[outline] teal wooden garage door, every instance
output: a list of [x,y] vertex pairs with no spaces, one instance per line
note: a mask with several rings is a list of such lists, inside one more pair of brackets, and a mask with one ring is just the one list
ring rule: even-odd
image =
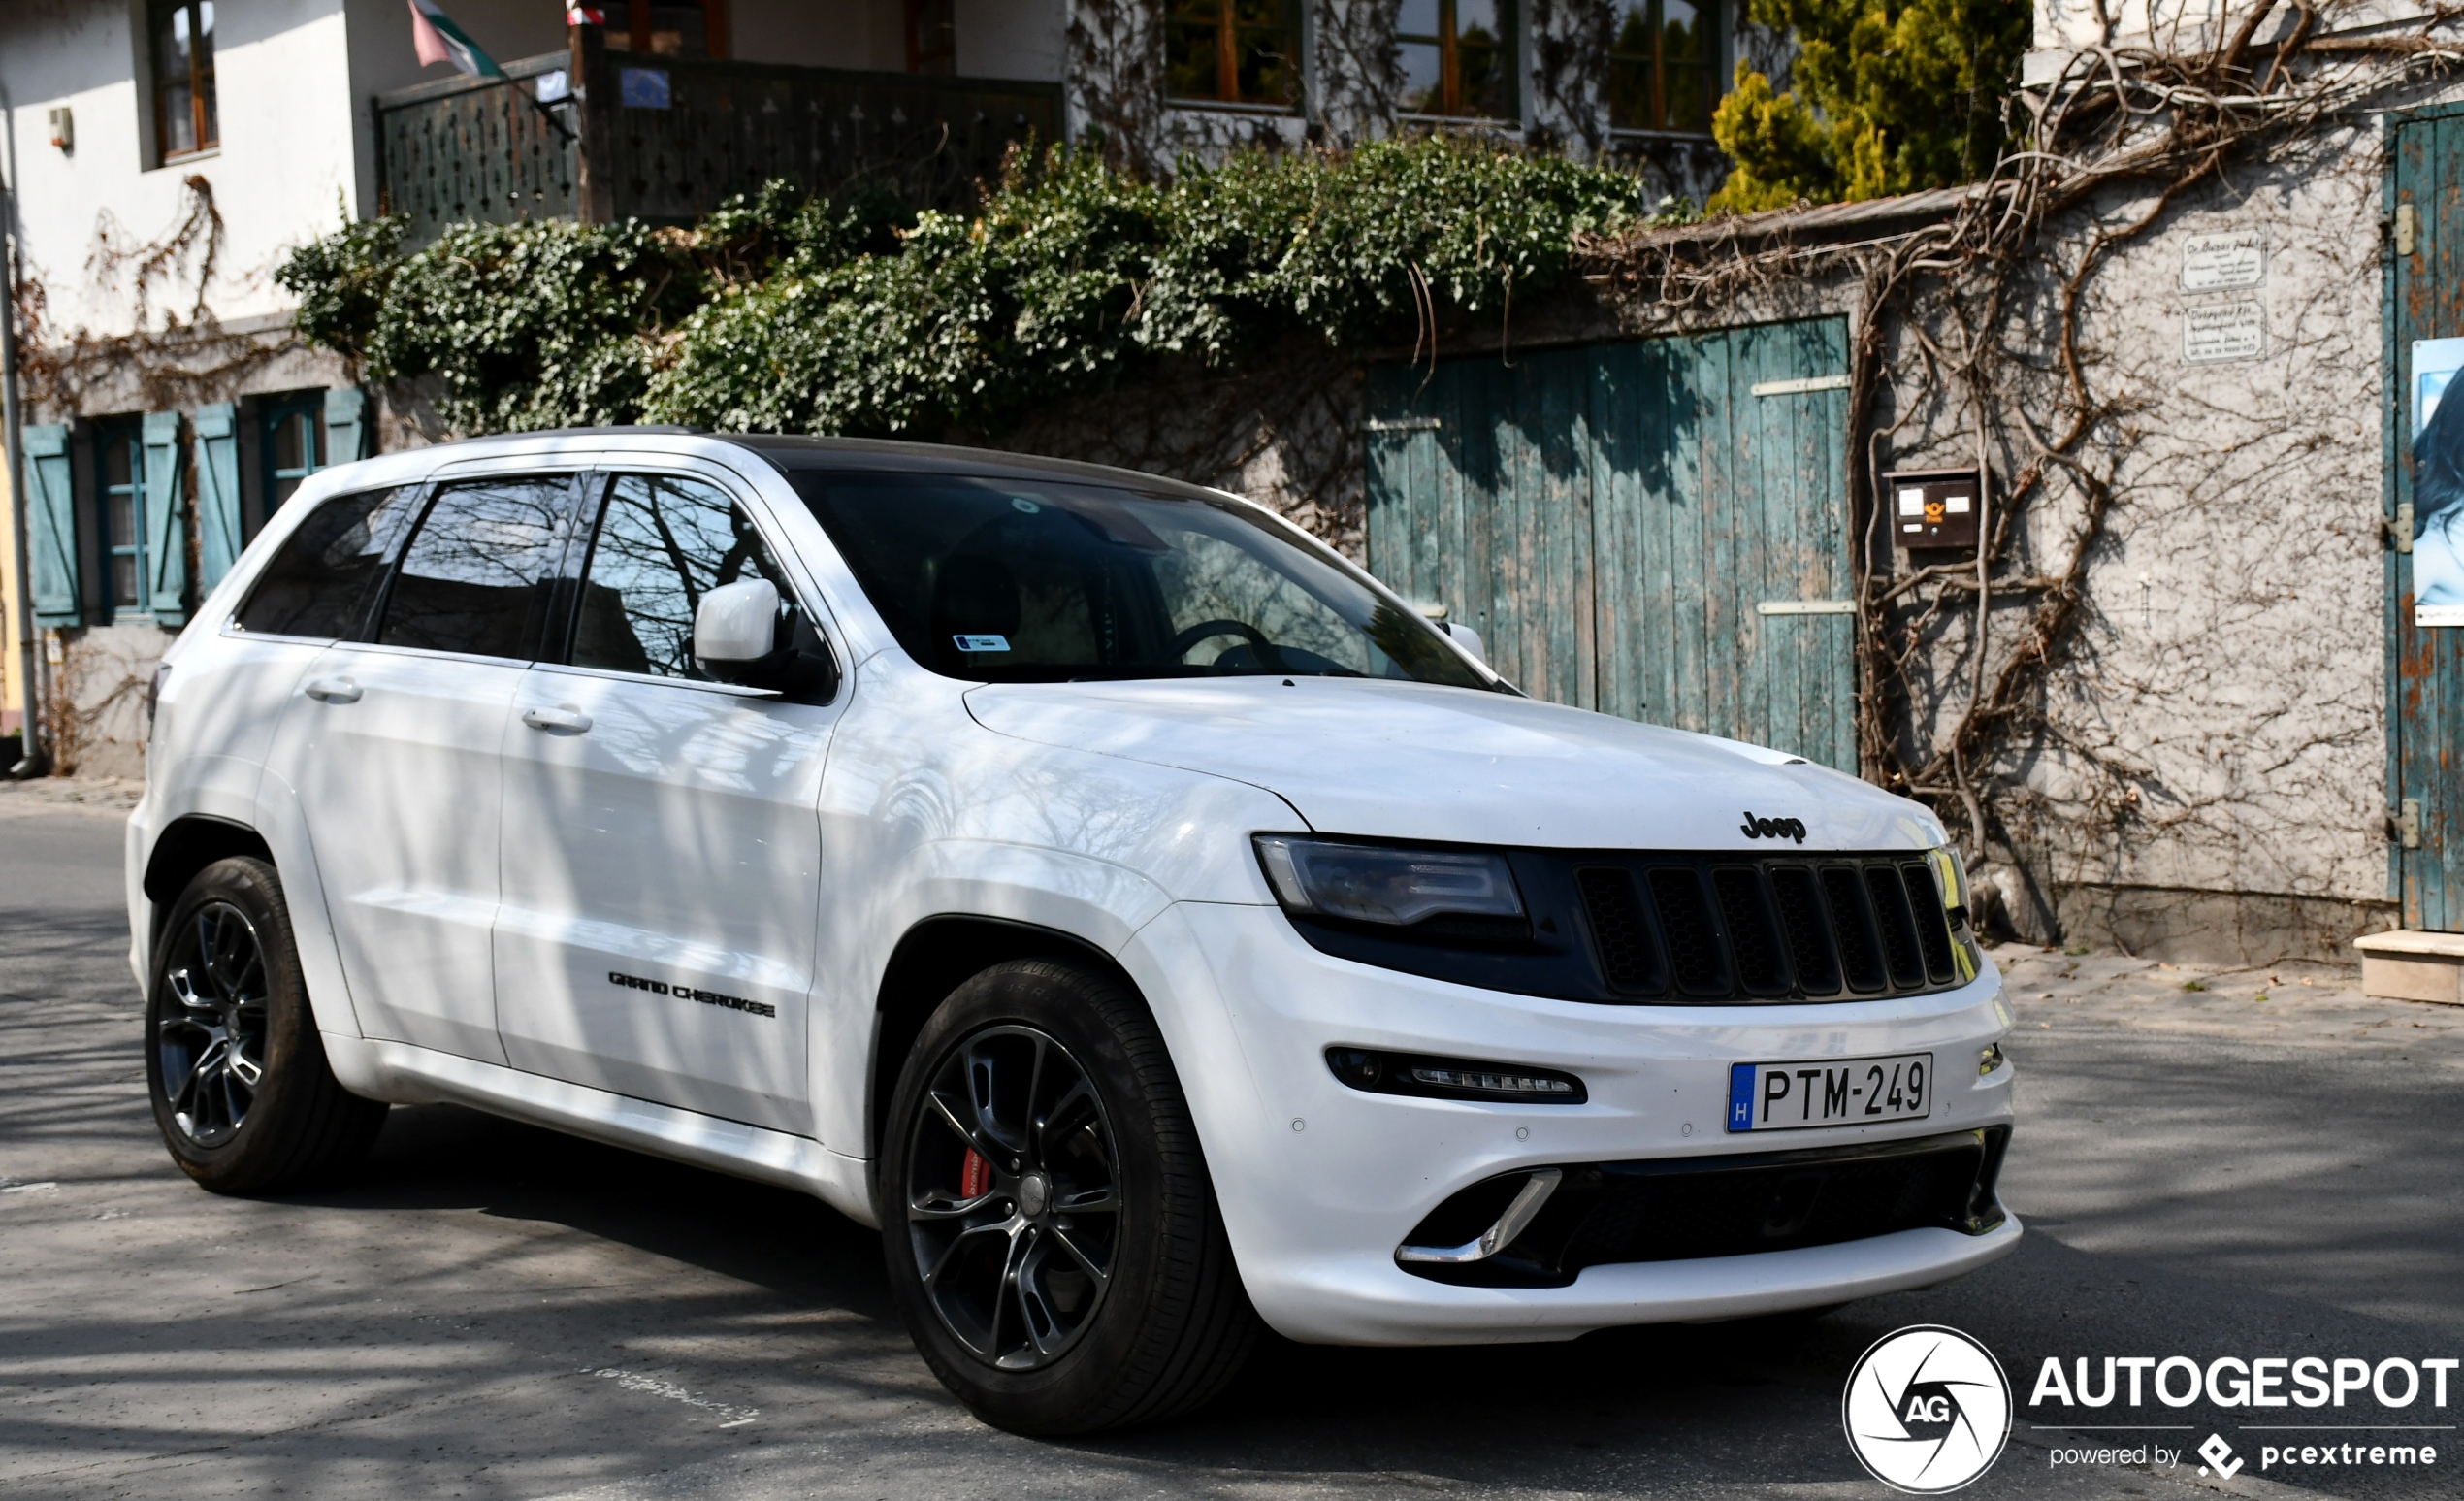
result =
[[1777,747],[1854,773],[1854,658],[1846,508],[1846,325],[1825,319],[1374,371],[1368,400],[1368,545],[1371,570],[1409,598],[1439,603],[1482,634],[1497,669],[1535,697]]

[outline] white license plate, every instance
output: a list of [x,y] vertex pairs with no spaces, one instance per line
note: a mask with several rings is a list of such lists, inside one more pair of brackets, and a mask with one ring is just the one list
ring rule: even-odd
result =
[[1732,1132],[1820,1127],[1922,1119],[1929,1117],[1934,1084],[1933,1055],[1923,1053],[1875,1058],[1732,1064],[1727,1129]]

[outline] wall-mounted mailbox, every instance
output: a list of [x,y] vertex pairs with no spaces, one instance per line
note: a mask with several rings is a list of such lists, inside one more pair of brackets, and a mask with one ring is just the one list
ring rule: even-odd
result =
[[1979,471],[1971,469],[1893,473],[1884,476],[1884,495],[1892,534],[1902,549],[1974,549],[1977,545],[1986,491]]

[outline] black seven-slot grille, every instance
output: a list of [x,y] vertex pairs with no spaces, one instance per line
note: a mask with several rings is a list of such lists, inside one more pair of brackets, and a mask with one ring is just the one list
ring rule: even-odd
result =
[[1948,918],[1932,873],[1924,862],[1884,857],[1737,860],[1645,857],[1578,861],[1573,871],[1604,981],[1619,996],[1723,1000],[1907,994],[1952,984],[1959,979]]
[[1473,986],[1547,997],[1625,1004],[1770,1003],[1906,995],[1953,987],[1968,974],[1931,868],[1915,854],[1506,850],[1528,919],[1437,917],[1401,929],[1295,915],[1294,928],[1319,950],[1362,963]]

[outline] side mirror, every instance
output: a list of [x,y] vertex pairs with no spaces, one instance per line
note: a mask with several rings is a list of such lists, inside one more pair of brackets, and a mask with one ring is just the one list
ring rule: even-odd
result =
[[827,703],[836,696],[838,668],[826,640],[794,605],[784,604],[777,588],[766,579],[752,578],[716,588],[704,596],[696,610],[693,651],[698,667],[716,681],[779,693],[796,702]]
[[1459,622],[1446,621],[1439,623],[1439,629],[1446,634],[1476,661],[1487,667],[1483,638],[1475,629]]
[[694,654],[705,670],[727,681],[724,669],[769,656],[776,648],[775,636],[781,600],[777,588],[767,580],[754,577],[710,590],[699,602],[695,618]]

